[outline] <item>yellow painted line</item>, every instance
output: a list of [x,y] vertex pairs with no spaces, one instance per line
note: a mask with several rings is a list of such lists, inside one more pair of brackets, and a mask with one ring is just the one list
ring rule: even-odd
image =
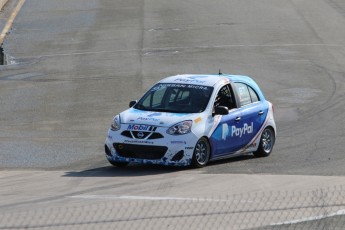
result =
[[0,35],[0,45],[2,44],[7,34],[11,28],[14,21],[17,15],[25,2],[25,0],[20,0],[14,9],[14,10],[11,14],[11,15],[2,31]]

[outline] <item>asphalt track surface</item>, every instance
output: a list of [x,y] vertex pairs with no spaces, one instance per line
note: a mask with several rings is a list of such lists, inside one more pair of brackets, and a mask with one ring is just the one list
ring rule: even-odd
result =
[[[186,174],[218,174],[265,175],[289,175],[336,176],[340,180],[328,186],[344,185],[345,143],[345,2],[341,0],[253,0],[217,1],[195,0],[190,1],[126,0],[90,0],[60,1],[32,0],[25,2],[2,46],[6,54],[9,65],[0,67],[0,168],[3,173],[27,170],[68,172],[80,175],[90,175],[122,177],[162,175],[167,177],[187,170]],[[262,88],[267,99],[274,104],[278,135],[273,152],[270,157],[257,159],[250,155],[216,162],[202,169],[178,169],[165,167],[132,165],[127,169],[118,169],[110,167],[104,157],[103,142],[112,117],[128,107],[128,102],[141,96],[152,84],[166,76],[185,73],[217,74],[219,69],[226,73],[252,76]],[[3,27],[8,14],[18,1],[12,0],[1,13],[0,22]]]
[[299,1],[295,0],[278,1],[272,0],[254,1],[141,1],[137,0],[123,1],[48,1],[32,0],[24,4],[3,46],[11,65],[1,66],[0,83],[1,100],[0,168],[73,169],[88,169],[107,165],[103,153],[103,142],[109,125],[114,115],[127,108],[128,102],[141,96],[153,83],[166,76],[182,73],[217,73],[220,67],[224,73],[248,75],[254,77],[262,88],[266,96],[275,106],[278,135],[273,154],[267,158],[257,159],[247,156],[215,163],[201,170],[212,173],[258,173],[281,174],[344,175],[345,102],[344,97],[345,49],[345,3],[340,0]]

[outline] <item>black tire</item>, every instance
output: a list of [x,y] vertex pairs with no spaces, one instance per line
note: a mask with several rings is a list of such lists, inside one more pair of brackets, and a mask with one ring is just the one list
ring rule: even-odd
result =
[[275,141],[275,134],[272,128],[266,127],[268,128],[265,128],[261,135],[260,140],[259,146],[257,151],[253,152],[254,156],[257,157],[266,157],[270,155],[273,149],[273,148]]
[[192,161],[192,166],[199,168],[203,167],[208,163],[210,156],[210,152],[211,150],[210,145],[208,141],[205,137],[201,137],[196,144],[196,147],[195,145]]
[[114,165],[112,166],[121,167],[125,167],[130,163],[128,162],[120,162],[108,160],[110,164]]

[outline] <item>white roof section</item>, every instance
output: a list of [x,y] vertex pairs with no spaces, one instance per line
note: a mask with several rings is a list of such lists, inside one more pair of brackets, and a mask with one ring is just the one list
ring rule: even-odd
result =
[[222,81],[229,81],[229,78],[226,77],[221,75],[210,75],[194,74],[196,75],[189,74],[186,74],[182,75],[178,75],[165,78],[160,81],[160,83],[172,83],[187,84],[191,84],[209,86],[214,86],[217,82]]

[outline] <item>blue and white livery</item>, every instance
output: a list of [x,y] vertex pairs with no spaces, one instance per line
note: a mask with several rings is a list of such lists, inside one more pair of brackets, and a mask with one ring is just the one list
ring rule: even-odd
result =
[[275,143],[276,129],[273,112],[273,105],[265,99],[259,87],[250,77],[244,76],[220,74],[222,75],[179,75],[166,78],[160,81],[149,90],[145,94],[139,101],[130,101],[130,108],[115,116],[105,142],[105,151],[108,161],[115,166],[125,166],[131,162],[147,164],[156,164],[180,166],[192,165],[196,167],[203,167],[210,161],[231,157],[252,152],[257,157],[269,156]]

